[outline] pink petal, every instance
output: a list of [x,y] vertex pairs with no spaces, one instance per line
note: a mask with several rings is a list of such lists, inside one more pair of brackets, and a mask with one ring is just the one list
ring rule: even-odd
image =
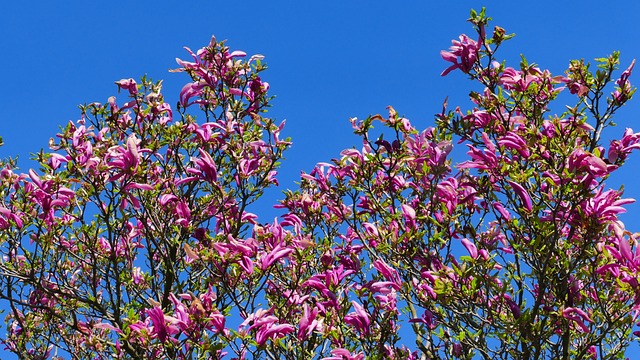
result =
[[520,199],[525,208],[529,211],[533,210],[532,209],[532,203],[529,195],[523,186],[519,184],[512,181],[507,181],[511,187],[512,187],[516,194]]
[[467,238],[463,238],[462,240],[461,238],[462,243],[465,247],[473,259],[477,259],[478,255],[477,247],[468,239]]

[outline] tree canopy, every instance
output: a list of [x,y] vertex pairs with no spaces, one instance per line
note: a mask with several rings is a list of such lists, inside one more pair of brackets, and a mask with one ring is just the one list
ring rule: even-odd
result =
[[[604,182],[640,145],[640,134],[628,129],[605,145],[602,132],[614,126],[614,115],[636,92],[629,81],[634,62],[620,72],[618,52],[596,60],[595,65],[574,59],[564,74],[556,76],[523,58],[516,66],[500,60],[498,51],[512,36],[499,26],[491,28],[484,10],[470,12],[474,35],[462,35],[440,54],[446,63],[442,76],[462,71],[479,91],[471,91],[472,109],[450,108],[445,100],[431,127],[419,129],[390,105],[387,114],[349,120],[362,143],[302,175],[297,188],[286,191],[278,205],[283,215],[270,222],[251,205],[277,182],[277,170],[290,143],[283,124],[267,117],[271,101],[263,57],[233,50],[215,39],[179,62],[176,71],[189,77],[174,107],[165,101],[161,81],[124,79],[116,82],[119,93],[104,103],[84,104],[78,121],[68,123],[36,158],[41,168],[20,173],[14,160],[6,159],[1,170],[0,237],[0,298],[6,305],[6,334],[2,341],[7,350],[27,359],[59,358],[278,359],[612,359],[624,357],[625,348],[637,337],[640,254],[636,236],[617,217],[632,200],[623,197],[622,189],[609,189]],[[465,161],[454,164],[450,154],[455,145],[467,148]],[[553,113],[562,92],[572,99],[560,115]]]

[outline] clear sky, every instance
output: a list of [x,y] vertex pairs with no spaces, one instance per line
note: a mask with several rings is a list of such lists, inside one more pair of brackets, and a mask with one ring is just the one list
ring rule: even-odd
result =
[[[420,128],[430,126],[445,97],[449,95],[449,105],[469,108],[467,97],[471,85],[461,73],[455,72],[443,78],[439,75],[447,65],[438,55],[461,33],[472,33],[468,10],[486,5],[494,23],[517,35],[500,50],[510,65],[516,67],[521,53],[544,69],[560,74],[574,57],[589,60],[620,50],[623,68],[640,55],[640,2],[632,1],[515,1],[276,1],[120,1],[41,1],[5,1],[0,12],[0,67],[2,74],[0,85],[0,133],[6,144],[0,151],[0,156],[20,155],[23,166],[30,153],[39,151],[64,123],[79,118],[78,104],[105,100],[118,91],[113,81],[145,74],[156,80],[165,79],[164,95],[172,105],[177,102],[179,90],[187,79],[186,75],[167,73],[168,69],[177,67],[175,57],[188,58],[183,45],[196,49],[207,44],[213,33],[219,39],[227,39],[231,48],[265,55],[269,69],[262,78],[271,84],[271,93],[277,96],[270,114],[278,119],[286,119],[285,135],[292,137],[294,144],[283,164],[280,179],[283,187],[292,186],[301,170],[309,171],[315,163],[339,156],[340,150],[357,145],[347,119],[385,112],[386,105],[392,105]],[[639,198],[640,152],[607,183],[614,188],[625,185],[627,196]],[[617,136],[628,126],[640,132],[640,92],[637,99],[617,113],[618,127],[607,134]],[[640,205],[634,203],[623,218],[629,230],[640,231],[638,219]],[[636,69],[631,83],[640,85],[640,69]],[[276,191],[270,198],[280,198]]]

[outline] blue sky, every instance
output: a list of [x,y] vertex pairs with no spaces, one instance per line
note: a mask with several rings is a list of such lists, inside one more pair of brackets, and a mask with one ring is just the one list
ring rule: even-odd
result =
[[[115,80],[147,74],[154,79],[165,79],[165,97],[173,104],[187,77],[183,74],[170,74],[166,70],[176,67],[175,57],[188,58],[182,46],[196,49],[206,44],[214,33],[218,39],[227,39],[232,48],[265,55],[270,68],[263,78],[271,84],[271,93],[277,95],[271,115],[288,121],[285,133],[293,138],[294,144],[281,170],[281,184],[291,186],[301,170],[310,170],[314,163],[336,157],[341,149],[357,145],[348,122],[349,118],[384,112],[387,105],[392,105],[419,127],[430,126],[446,95],[451,106],[469,107],[467,96],[470,84],[460,72],[441,78],[440,73],[448,65],[440,58],[439,51],[448,48],[451,39],[471,30],[467,20],[470,7],[479,8],[485,3],[495,23],[518,35],[503,48],[502,56],[513,66],[517,66],[520,54],[555,73],[562,73],[571,58],[593,59],[620,49],[624,65],[639,57],[639,4],[630,1],[626,6],[602,6],[600,1],[583,1],[578,5],[557,1],[544,1],[533,4],[507,1],[414,2],[358,1],[325,2],[245,1],[241,2],[203,1],[197,3],[157,1],[124,1],[8,2],[0,14],[0,47],[5,55],[0,58],[4,81],[0,82],[0,133],[7,145],[0,150],[2,156],[20,154],[23,160],[46,145],[62,124],[78,118],[77,104],[106,100],[116,92]],[[635,103],[619,112],[620,129],[634,126],[640,103]],[[627,171],[620,175],[629,180],[638,175],[637,171]],[[627,167],[637,169],[640,161],[632,161]],[[628,195],[640,192],[627,185]]]
[[[310,170],[316,162],[328,160],[339,155],[340,150],[357,145],[347,119],[385,112],[386,105],[391,105],[420,128],[430,126],[445,97],[449,95],[449,104],[468,108],[469,82],[458,72],[442,78],[439,73],[448,66],[438,55],[462,32],[472,33],[470,24],[466,23],[470,9],[486,5],[494,23],[518,35],[502,48],[502,55],[511,66],[517,66],[520,54],[554,73],[561,73],[573,57],[591,60],[620,49],[624,68],[634,58],[640,59],[640,3],[631,1],[608,4],[591,0],[576,2],[550,1],[526,2],[504,1],[411,1],[331,1],[317,2],[295,1],[117,1],[69,1],[5,2],[0,13],[0,39],[2,79],[0,83],[0,133],[6,144],[0,151],[0,156],[20,155],[26,171],[28,154],[40,150],[64,123],[79,118],[78,104],[105,100],[118,91],[113,81],[145,74],[156,80],[165,79],[164,94],[171,104],[175,104],[187,75],[167,73],[168,69],[176,67],[175,57],[188,58],[183,45],[196,49],[206,44],[214,33],[218,39],[226,39],[232,48],[265,55],[270,69],[262,77],[271,84],[271,93],[277,96],[270,115],[288,121],[284,133],[293,138],[294,144],[283,164],[280,179],[283,186],[292,186],[301,170]],[[627,196],[640,198],[640,190],[636,185],[640,163],[638,154],[607,183],[616,188],[624,182]],[[640,131],[640,98],[617,113],[618,128],[608,132],[617,136],[628,126]],[[638,231],[637,215],[640,205],[635,204],[624,217],[630,230]],[[635,74],[631,83],[640,83],[640,74]],[[269,198],[279,198],[277,191]]]

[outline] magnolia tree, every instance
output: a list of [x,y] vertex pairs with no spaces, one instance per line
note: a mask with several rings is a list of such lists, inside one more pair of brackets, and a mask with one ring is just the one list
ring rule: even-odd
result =
[[[298,189],[284,193],[281,217],[271,222],[260,219],[251,204],[276,182],[277,167],[290,142],[281,136],[283,125],[266,116],[269,85],[260,78],[265,67],[260,56],[249,57],[215,40],[177,64],[189,78],[174,108],[164,101],[159,81],[124,79],[115,83],[126,99],[83,105],[80,120],[69,123],[37,158],[41,168],[20,174],[8,159],[0,173],[2,200],[0,208],[0,294],[6,314],[5,349],[27,359],[63,358],[82,359],[435,359],[620,359],[633,338],[640,304],[640,246],[617,217],[632,200],[605,186],[604,180],[623,164],[632,150],[640,147],[640,134],[629,129],[605,145],[600,136],[634,91],[628,80],[634,63],[617,76],[618,54],[597,60],[597,71],[582,61],[571,61],[564,75],[556,76],[525,61],[514,67],[496,59],[496,51],[509,37],[500,26],[487,33],[488,20],[483,11],[470,17],[477,36],[461,36],[442,57],[451,64],[441,75],[462,71],[483,90],[471,93],[472,110],[447,110],[446,102],[433,127],[418,129],[389,106],[389,115],[350,120],[363,145],[341,152],[340,157],[302,174]],[[562,91],[571,102],[563,114],[551,114],[550,107]],[[468,148],[467,159],[453,167],[449,155],[454,145]],[[385,127],[374,136],[373,124]]]

